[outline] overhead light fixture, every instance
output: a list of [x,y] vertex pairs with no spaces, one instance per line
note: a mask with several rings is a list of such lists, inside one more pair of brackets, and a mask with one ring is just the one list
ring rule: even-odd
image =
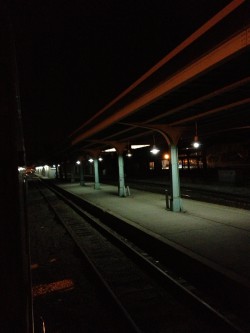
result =
[[199,139],[198,141],[198,136],[196,136],[194,137],[193,146],[195,148],[199,148],[200,144]]
[[200,143],[198,138],[197,129],[197,122],[195,122],[195,133],[194,140],[192,144],[192,146],[196,149],[200,147]]
[[132,152],[131,152],[129,143],[128,142],[128,147],[126,155],[128,157],[132,157]]
[[98,158],[99,161],[103,161],[103,158],[101,157]]
[[151,150],[149,151],[153,154],[156,155],[160,150],[156,147],[155,142],[155,137],[153,136],[154,143]]
[[138,149],[150,146],[150,144],[139,144],[141,145],[137,144],[139,145],[131,145],[131,149],[134,150],[134,149]]
[[151,150],[150,151],[151,153],[155,155],[160,151],[156,146],[157,145],[153,145]]
[[80,165],[81,163],[78,159],[76,162],[77,165]]
[[116,152],[116,149],[114,148],[110,148],[103,151],[104,152]]
[[129,148],[126,154],[127,157],[132,157],[132,154]]
[[93,163],[94,159],[93,161],[93,158],[90,158],[88,161],[91,163]]

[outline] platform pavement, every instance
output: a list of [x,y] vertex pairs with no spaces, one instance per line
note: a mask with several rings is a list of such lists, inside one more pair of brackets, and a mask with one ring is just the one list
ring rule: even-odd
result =
[[65,184],[59,185],[68,191],[82,197],[86,200],[112,213],[138,228],[195,258],[206,264],[238,281],[246,286],[250,287],[250,211],[247,210],[191,200],[182,199],[183,209],[181,213],[172,212],[166,209],[166,199],[164,194],[157,194],[134,189],[130,189],[130,196],[125,197],[119,197],[117,187],[111,185],[101,184],[101,190],[94,190],[94,183],[88,183],[84,186],[75,183]]

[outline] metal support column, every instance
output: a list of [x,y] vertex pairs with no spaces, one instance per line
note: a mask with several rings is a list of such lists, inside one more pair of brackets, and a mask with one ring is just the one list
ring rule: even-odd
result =
[[79,164],[80,170],[80,184],[81,186],[85,186],[84,175],[84,164],[82,160],[80,166]]
[[63,176],[64,180],[67,180],[68,176],[67,171],[67,162],[65,161],[64,160],[62,168],[63,170]]
[[73,165],[75,164],[71,165],[71,183],[74,183],[75,181],[75,165]]
[[126,195],[125,181],[124,172],[124,163],[123,156],[122,154],[118,154],[118,160],[119,176],[119,196],[121,197],[125,197]]
[[94,166],[95,182],[94,189],[100,189],[99,175],[99,171],[98,158],[95,157],[94,160]]
[[170,210],[175,212],[179,212],[183,209],[182,208],[180,193],[180,181],[179,177],[178,156],[178,149],[176,145],[171,145],[170,147],[171,153],[171,157],[170,161],[171,161],[170,167],[171,177],[170,182],[171,180],[170,192],[171,190],[170,206]]
[[60,180],[63,180],[63,168],[61,164],[60,163],[59,170],[59,176]]
[[55,171],[55,178],[58,179],[59,177],[59,171],[58,164],[56,164]]

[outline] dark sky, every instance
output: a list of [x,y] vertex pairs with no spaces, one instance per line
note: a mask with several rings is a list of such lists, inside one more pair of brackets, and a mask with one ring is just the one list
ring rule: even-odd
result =
[[27,157],[28,162],[41,159],[46,156],[50,156],[70,133],[132,83],[220,9],[230,2],[229,0],[109,0],[47,0],[14,0],[11,6],[11,18],[15,33],[21,102]]

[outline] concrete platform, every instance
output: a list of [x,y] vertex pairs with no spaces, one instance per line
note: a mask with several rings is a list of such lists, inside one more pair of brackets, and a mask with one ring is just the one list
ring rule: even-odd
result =
[[250,288],[250,211],[246,210],[208,203],[191,200],[183,199],[184,212],[178,213],[171,212],[166,209],[166,200],[164,194],[157,194],[134,189],[130,189],[131,195],[124,198],[118,196],[118,189],[114,186],[101,184],[101,190],[94,190],[94,183],[87,183],[85,187],[78,184],[60,184],[61,187],[106,210],[114,214],[129,223],[180,250],[238,281],[244,285]]

